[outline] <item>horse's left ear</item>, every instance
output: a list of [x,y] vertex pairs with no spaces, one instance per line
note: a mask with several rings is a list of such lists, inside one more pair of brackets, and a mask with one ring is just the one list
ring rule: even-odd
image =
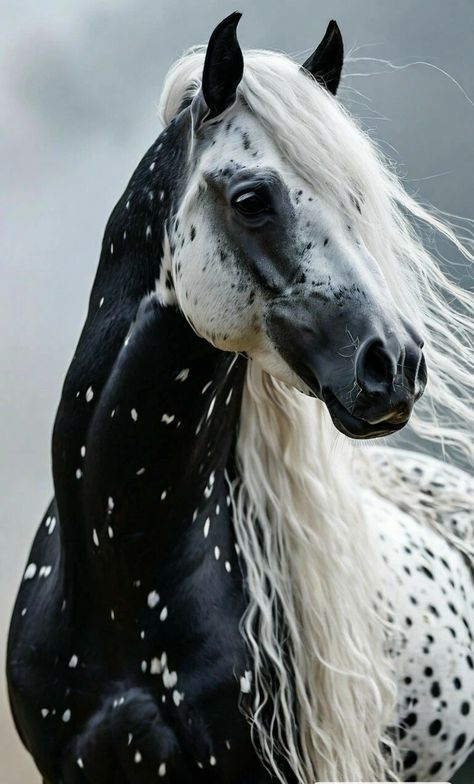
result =
[[311,56],[303,64],[302,69],[308,72],[321,84],[330,92],[335,95],[339,84],[343,63],[344,50],[342,36],[339,28],[336,22],[332,19],[329,23],[325,34],[321,42]]
[[202,80],[202,95],[207,106],[208,111],[204,119],[208,120],[218,116],[235,102],[237,88],[242,78],[243,72],[243,55],[237,38],[236,29],[242,13],[234,12],[219,23],[212,33],[208,45],[204,65]]

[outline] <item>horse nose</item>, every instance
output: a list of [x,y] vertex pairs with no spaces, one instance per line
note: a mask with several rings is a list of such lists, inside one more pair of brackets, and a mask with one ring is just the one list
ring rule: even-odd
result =
[[363,392],[370,397],[389,394],[397,375],[397,369],[400,350],[396,351],[381,339],[377,338],[370,338],[363,343],[356,356],[356,379]]
[[375,419],[379,416],[394,421],[404,421],[408,418],[413,404],[423,393],[426,382],[426,366],[422,352],[423,342],[411,339],[401,348],[397,340],[387,341],[377,336],[366,340],[361,346],[356,356],[355,372],[357,382],[362,392],[362,398],[370,404],[371,414]]

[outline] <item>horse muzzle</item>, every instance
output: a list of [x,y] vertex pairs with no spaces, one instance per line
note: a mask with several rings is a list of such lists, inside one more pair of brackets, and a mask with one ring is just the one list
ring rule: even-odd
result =
[[[308,323],[307,319],[290,322],[279,314],[271,323],[271,335],[285,361],[304,383],[309,393],[324,401],[336,428],[345,435],[354,439],[365,439],[386,436],[398,431],[407,424],[415,403],[422,395],[427,381],[426,363],[423,354],[423,342],[409,325],[400,320],[397,331],[392,328],[386,338],[381,324],[374,328],[374,322],[358,325],[351,345],[347,347],[347,327],[342,328],[342,322]],[[366,334],[365,338],[359,339],[362,329]]]

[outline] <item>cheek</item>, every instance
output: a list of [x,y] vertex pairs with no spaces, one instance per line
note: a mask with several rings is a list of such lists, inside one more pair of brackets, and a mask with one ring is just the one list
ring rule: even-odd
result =
[[259,303],[249,274],[241,271],[238,261],[223,239],[211,238],[211,231],[195,226],[193,241],[183,242],[177,240],[173,262],[175,288],[179,306],[198,334],[220,349],[231,351],[251,351],[260,332]]

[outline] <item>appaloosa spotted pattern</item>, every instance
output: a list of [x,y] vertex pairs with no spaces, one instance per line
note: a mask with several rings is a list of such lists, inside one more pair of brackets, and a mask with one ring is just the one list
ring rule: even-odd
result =
[[[355,437],[382,435],[403,426],[426,381],[420,340],[414,327],[397,312],[374,262],[347,215],[361,211],[355,203],[328,210],[282,162],[243,104],[233,104],[241,70],[234,39],[235,15],[220,25],[209,46],[202,91],[177,114],[143,158],[108,222],[86,322],[65,381],[52,438],[55,497],[36,535],[14,610],[8,648],[9,690],[17,729],[47,784],[141,784],[161,778],[173,784],[266,784],[273,780],[256,752],[242,708],[252,701],[252,666],[239,626],[246,604],[245,584],[236,545],[227,479],[236,477],[235,447],[248,353],[269,372],[322,397],[316,373],[306,372],[314,357],[335,425]],[[398,670],[400,743],[404,756],[406,780],[443,778],[465,757],[472,742],[472,574],[457,550],[424,523],[368,493],[367,499],[389,575],[387,589],[401,630],[392,651]],[[271,204],[273,227],[258,234],[232,212],[241,195],[244,174],[251,179],[252,197],[265,191]],[[350,400],[357,344],[352,331],[371,344],[373,323],[388,340],[362,356],[359,381],[366,383],[365,395]],[[310,69],[329,89],[337,87],[342,49],[337,47],[339,71],[328,67],[327,50],[334,46],[334,26]],[[404,381],[388,404],[384,389],[399,380],[398,353],[401,344],[407,358]],[[225,86],[213,84],[209,69],[225,75]],[[230,116],[214,123],[230,107],[240,118],[233,126]],[[232,44],[236,63],[221,56]],[[337,405],[330,384],[349,406]],[[282,763],[281,773],[289,784],[295,780]],[[219,155],[230,168],[215,167]],[[286,172],[286,180],[274,173],[277,166]],[[316,313],[318,330],[307,325]]]
[[[410,498],[417,492],[421,511],[416,517],[394,509],[393,504],[367,494],[370,515],[383,559],[387,567],[387,597],[398,630],[392,652],[398,677],[398,742],[403,754],[406,781],[429,781],[448,780],[474,749],[474,576],[461,552],[450,544],[446,538],[428,525],[430,506],[442,508],[444,495],[446,510],[444,517],[438,512],[438,523],[460,536],[467,535],[474,525],[474,482],[468,475],[451,469],[432,458],[400,450],[375,448],[372,452],[375,470],[381,474],[389,474],[393,482],[410,486]],[[455,500],[457,492],[462,499],[472,496],[473,504],[456,506]]]

